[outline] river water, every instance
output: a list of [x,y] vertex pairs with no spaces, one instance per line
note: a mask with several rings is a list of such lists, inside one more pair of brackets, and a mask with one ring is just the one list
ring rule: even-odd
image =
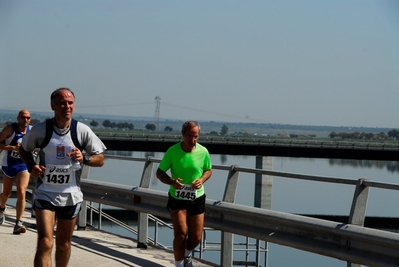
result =
[[[325,183],[310,181],[303,181],[287,178],[273,177],[271,206],[273,210],[291,213],[304,214],[349,215],[352,200],[354,192],[354,186]],[[365,178],[375,181],[397,184],[399,183],[399,170],[397,162],[347,160],[312,159],[302,158],[284,158],[274,157],[272,160],[273,170],[284,172],[354,179]],[[268,243],[269,250],[267,264],[272,267],[279,266],[322,266],[331,267],[346,266],[346,262],[282,246]],[[139,185],[144,163],[140,162],[133,162],[108,159],[103,167],[90,169],[90,179],[135,186]],[[399,203],[399,195],[397,191],[371,188],[366,216],[399,217],[399,206],[393,203]],[[240,176],[235,204],[254,206],[255,179],[254,174],[241,173]],[[228,172],[215,170],[205,185],[208,200],[222,200]],[[216,165],[237,165],[242,167],[255,168],[255,156],[211,155],[212,163]],[[152,153],[127,151],[123,152],[107,151],[108,154],[144,158],[150,156],[161,159],[164,154],[160,152]],[[116,226],[103,223],[103,229],[135,238],[135,236]],[[157,180],[154,174],[151,181],[150,189],[167,191],[168,187]],[[170,246],[172,237],[171,231],[161,231],[160,242]],[[204,259],[219,263],[219,252],[204,252]],[[218,242],[220,233],[210,232],[206,234],[208,241]],[[234,252],[234,260],[244,260],[243,252]],[[243,242],[242,237],[237,237],[237,242]]]

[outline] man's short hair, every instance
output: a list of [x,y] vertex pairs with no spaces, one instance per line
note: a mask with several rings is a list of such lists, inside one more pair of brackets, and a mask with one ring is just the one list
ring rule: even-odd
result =
[[200,126],[198,122],[193,120],[189,120],[189,121],[184,122],[182,126],[182,130],[181,131],[183,134],[187,132],[187,130],[188,130],[197,126],[198,126],[199,131],[200,130]]
[[51,102],[53,102],[59,93],[60,91],[65,90],[69,91],[74,97],[75,99],[75,96],[72,90],[66,87],[62,87],[60,88],[59,88],[53,91],[50,97]]

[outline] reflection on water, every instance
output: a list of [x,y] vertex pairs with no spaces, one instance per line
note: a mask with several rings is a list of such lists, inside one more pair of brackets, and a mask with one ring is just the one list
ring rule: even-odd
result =
[[338,159],[329,159],[329,164],[333,166],[335,165],[342,166],[348,166],[356,168],[370,168],[385,169],[390,172],[399,172],[399,162],[395,161],[387,161],[365,160],[358,160]]
[[[365,168],[370,169],[374,168],[383,170],[384,169],[390,172],[395,173],[399,172],[399,161],[389,161],[367,160],[362,160],[340,159],[325,159],[303,158],[287,158],[290,160],[297,160],[308,163],[315,162],[318,160],[327,160],[330,166],[346,166],[354,168]],[[238,158],[240,163],[243,160],[254,158],[253,156],[245,156],[227,155],[223,154],[219,156],[219,161],[215,164],[229,165],[230,159],[237,160]],[[129,157],[138,157],[137,152],[131,151],[106,151],[106,154],[111,155]],[[140,156],[147,157],[155,157],[156,154],[163,154],[159,152],[140,152]],[[284,161],[282,159],[281,164],[281,168]],[[235,164],[239,165],[237,162],[233,164]],[[248,167],[254,167],[253,165]],[[245,165],[240,165],[241,166],[247,166]]]
[[223,166],[227,161],[227,155],[223,154],[221,155],[220,156],[220,161]]

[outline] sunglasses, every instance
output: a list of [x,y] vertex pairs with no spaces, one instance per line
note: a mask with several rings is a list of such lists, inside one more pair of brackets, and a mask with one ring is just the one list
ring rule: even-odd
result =
[[30,120],[32,118],[30,117],[24,116],[20,116],[20,118]]

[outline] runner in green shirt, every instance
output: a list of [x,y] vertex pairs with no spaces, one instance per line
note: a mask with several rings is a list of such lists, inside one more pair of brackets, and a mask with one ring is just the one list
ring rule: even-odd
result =
[[[209,179],[212,173],[212,166],[208,150],[197,142],[200,131],[200,125],[195,121],[188,121],[183,124],[181,134],[182,132],[183,141],[170,147],[165,154],[160,164],[156,174],[158,179],[164,183],[170,185],[169,192],[169,198],[167,206],[170,213],[174,229],[174,239],[173,243],[175,262],[175,267],[189,267],[193,266],[191,260],[192,252],[199,243],[201,239],[204,224],[205,206],[205,201],[206,197],[203,184]],[[169,169],[171,176],[166,173]]]

